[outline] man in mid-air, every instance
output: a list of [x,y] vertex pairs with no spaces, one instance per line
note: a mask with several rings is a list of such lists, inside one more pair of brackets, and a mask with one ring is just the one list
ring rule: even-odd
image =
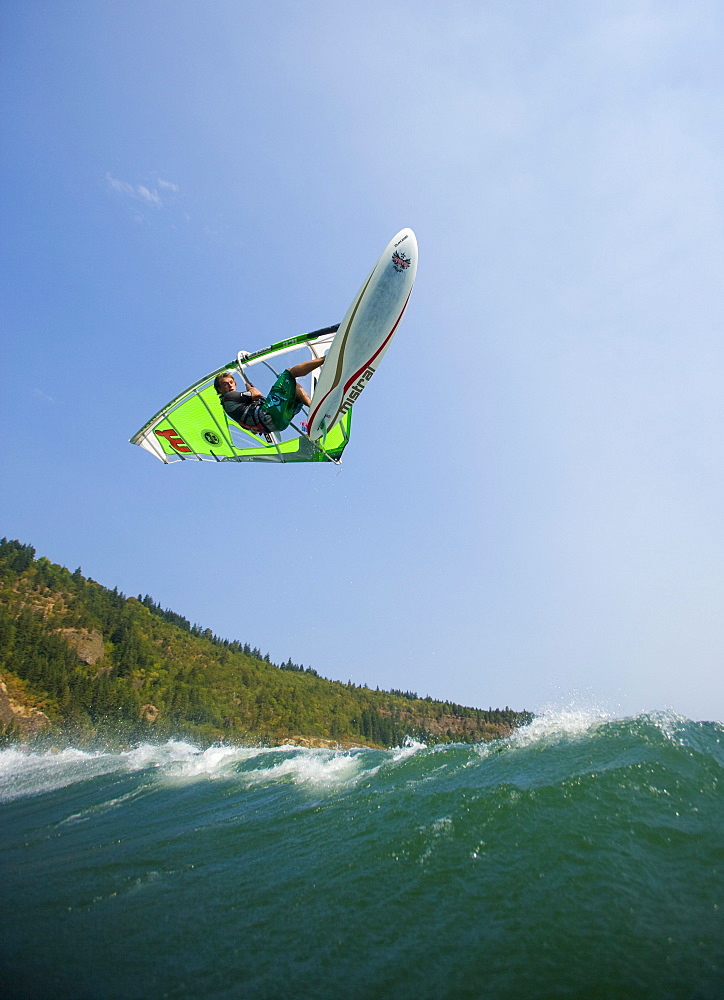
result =
[[235,376],[229,371],[218,374],[214,381],[214,387],[219,394],[220,402],[227,416],[243,428],[257,434],[284,431],[302,407],[310,405],[310,398],[306,390],[295,381],[323,365],[325,358],[317,358],[296,365],[282,372],[275,381],[266,397],[242,374],[246,385],[246,392],[237,392]]

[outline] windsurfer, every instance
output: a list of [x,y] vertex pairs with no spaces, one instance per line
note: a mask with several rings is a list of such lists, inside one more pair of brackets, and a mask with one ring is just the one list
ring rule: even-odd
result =
[[233,372],[225,371],[215,377],[214,386],[219,395],[221,405],[228,416],[243,428],[256,433],[283,431],[302,408],[310,405],[310,398],[306,390],[295,381],[324,364],[324,358],[317,358],[296,365],[282,372],[275,381],[266,397],[242,374],[247,388],[243,393],[236,390],[236,380]]

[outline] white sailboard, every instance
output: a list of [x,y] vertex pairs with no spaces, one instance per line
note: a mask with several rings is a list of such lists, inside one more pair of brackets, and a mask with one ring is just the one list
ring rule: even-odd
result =
[[410,297],[417,270],[418,250],[414,232],[408,228],[396,234],[387,246],[348,310],[335,336],[319,375],[311,401],[308,425],[310,439],[317,440],[330,431],[346,414],[367,385],[392,341]]

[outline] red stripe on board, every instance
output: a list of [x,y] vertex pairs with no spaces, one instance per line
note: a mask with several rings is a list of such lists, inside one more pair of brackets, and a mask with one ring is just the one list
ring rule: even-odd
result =
[[[390,331],[381,345],[369,360],[365,362],[361,368],[353,375],[350,378],[343,388],[342,399],[342,403],[344,400],[344,396],[352,382],[365,370],[384,349],[395,332],[409,301],[412,290],[411,288],[398,317]],[[310,414],[309,425],[311,427],[319,411],[327,397],[333,392],[336,387],[334,385],[315,408],[314,415]],[[333,423],[336,419],[339,413],[341,406],[341,402],[331,421]]]
[[[352,327],[358,310],[367,289],[378,267],[375,266],[357,297],[347,328],[344,333],[343,345],[337,360],[337,373],[339,371],[344,359],[344,352],[347,338]],[[336,389],[338,383],[334,382],[326,394],[309,414],[309,428],[313,425],[317,414],[330,394]]]
[[343,388],[343,397],[349,387],[364,370],[371,365],[374,360],[385,348],[391,338],[394,334],[396,328],[399,323],[406,308],[412,289],[410,291],[396,322],[383,342],[378,349],[368,361],[353,375],[350,378]]

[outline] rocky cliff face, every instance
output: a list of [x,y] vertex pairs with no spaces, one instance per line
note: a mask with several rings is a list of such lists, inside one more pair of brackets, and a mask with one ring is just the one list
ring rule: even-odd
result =
[[0,680],[0,730],[5,730],[14,725],[24,739],[35,736],[50,723],[49,718],[41,711],[33,706],[26,703],[14,693],[10,692],[4,681]]
[[76,652],[80,661],[88,665],[94,665],[104,658],[105,650],[103,638],[99,631],[91,630],[58,629],[57,631]]

